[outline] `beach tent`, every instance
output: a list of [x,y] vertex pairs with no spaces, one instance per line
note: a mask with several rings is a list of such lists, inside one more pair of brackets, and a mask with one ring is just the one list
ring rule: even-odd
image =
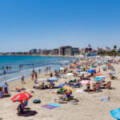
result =
[[116,120],[120,120],[120,108],[113,110],[110,111],[111,116]]
[[17,94],[13,97],[10,99],[14,102],[18,102],[16,101],[22,102],[24,100],[28,100],[33,96],[31,94],[27,92],[22,92],[24,93],[19,93]]
[[50,77],[48,80],[48,82],[54,82],[58,80],[58,78],[56,77]]

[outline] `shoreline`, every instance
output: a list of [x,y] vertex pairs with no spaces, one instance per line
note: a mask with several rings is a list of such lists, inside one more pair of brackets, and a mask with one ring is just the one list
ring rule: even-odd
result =
[[28,56],[35,57],[33,56],[38,57],[56,57],[69,58],[79,58],[81,56],[79,55],[75,56],[65,55],[67,56],[57,55],[40,55],[36,54],[30,55],[31,54],[27,55],[23,55],[25,54],[19,55],[21,54],[14,54],[16,55],[12,54],[13,55],[6,54],[8,55],[0,55],[1,56]]
[[[33,68],[29,68],[26,69],[21,70],[23,71],[18,71],[10,73],[8,73],[4,76],[5,75],[1,75],[2,79],[3,78],[7,75],[9,76],[10,75],[20,73],[22,74],[25,75],[25,79],[29,79],[30,77],[29,72],[28,75],[23,74],[27,72],[23,72],[26,71],[30,71],[28,70],[32,71]],[[17,79],[17,76],[15,79],[14,77],[10,78],[7,80],[2,81],[2,82],[6,82],[10,83],[16,81],[20,81],[21,77],[23,76],[21,74],[21,76],[20,78],[20,74]],[[38,69],[44,67],[45,67],[45,66],[38,66],[34,67],[34,68],[38,73]],[[51,72],[56,71],[54,69],[56,68],[52,68],[49,72]],[[43,70],[42,68],[42,72],[39,74],[44,74],[47,72],[43,71]],[[69,58],[67,57],[61,57],[64,58]],[[77,59],[78,58],[75,58],[75,62]],[[68,66],[72,63],[70,63],[67,65]],[[55,56],[51,56],[49,57],[53,57]],[[48,66],[46,64],[46,66],[46,67]],[[66,65],[64,66],[65,68],[66,66]],[[30,56],[33,57],[35,56]],[[49,65],[51,65],[50,63]],[[58,66],[60,66],[59,64]],[[14,57],[14,56],[13,55],[13,57]],[[44,57],[44,56],[43,55],[43,57]],[[47,57],[47,56],[46,55],[46,57]],[[70,56],[70,58],[71,58],[71,57]],[[68,59],[68,61],[69,61],[69,60]],[[35,64],[34,63],[34,65],[35,65]],[[56,67],[57,69],[57,66]],[[30,74],[31,74],[31,73],[30,72]]]

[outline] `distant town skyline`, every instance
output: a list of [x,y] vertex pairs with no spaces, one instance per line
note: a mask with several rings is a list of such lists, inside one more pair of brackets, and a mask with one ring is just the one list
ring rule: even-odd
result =
[[120,1],[118,0],[61,0],[9,0],[0,1],[0,52],[8,52],[23,51],[27,51],[34,48],[48,49],[59,48],[60,46],[64,46],[69,45],[74,47],[83,48],[90,44],[91,44],[93,48],[102,47],[108,46],[112,48],[116,44],[119,48],[120,42],[120,33],[119,35],[120,27],[120,9],[119,4],[120,6]]

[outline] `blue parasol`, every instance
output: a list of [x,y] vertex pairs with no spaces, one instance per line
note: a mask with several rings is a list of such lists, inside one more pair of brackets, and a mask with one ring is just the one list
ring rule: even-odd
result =
[[4,88],[8,86],[4,83],[0,83],[0,87]]
[[88,73],[94,73],[97,72],[93,69],[90,69],[89,68]]
[[96,81],[100,81],[104,80],[105,77],[103,76],[98,76],[97,78],[96,76],[94,80]]
[[59,87],[60,88],[64,87],[66,84],[64,83],[62,84],[60,84]]

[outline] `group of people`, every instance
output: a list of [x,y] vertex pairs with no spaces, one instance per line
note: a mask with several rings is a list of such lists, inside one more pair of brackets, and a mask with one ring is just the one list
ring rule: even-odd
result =
[[103,89],[111,89],[112,88],[111,85],[111,81],[109,81],[105,83],[105,81],[102,82],[98,83],[100,82],[96,83],[98,82],[94,83],[92,83],[92,86],[90,82],[89,81],[86,85],[86,87],[85,91],[90,92],[91,91],[95,92],[100,91]]
[[53,82],[49,82],[47,83],[43,82],[37,86],[36,85],[32,87],[34,88],[39,89],[53,89],[55,87],[55,83]]

